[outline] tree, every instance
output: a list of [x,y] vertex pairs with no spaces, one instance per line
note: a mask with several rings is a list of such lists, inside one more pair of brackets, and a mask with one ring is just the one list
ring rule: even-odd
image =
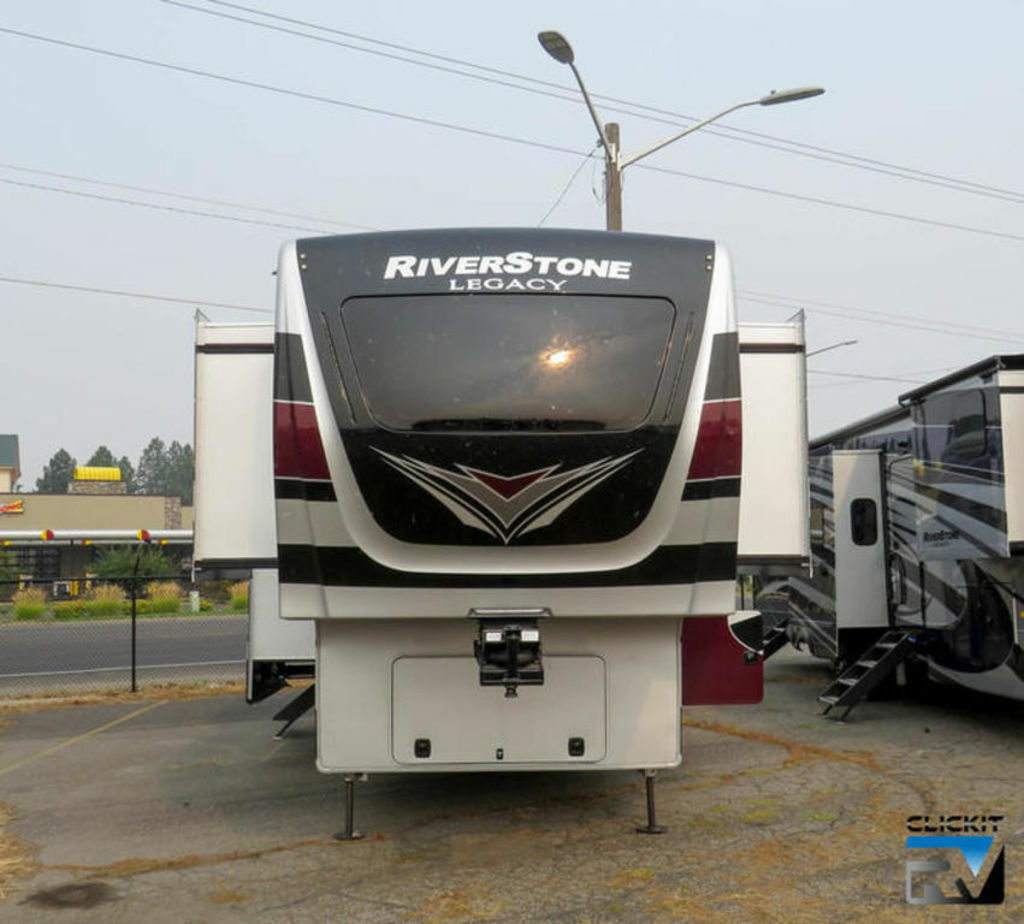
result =
[[174,441],[167,448],[160,438],[154,437],[143,451],[135,475],[135,489],[137,493],[176,496],[180,497],[184,505],[191,505],[193,497],[194,465],[194,454],[191,446]]
[[135,469],[127,456],[122,456],[117,464],[121,471],[121,476],[122,482],[126,484],[128,494],[135,494],[136,490]]
[[194,463],[194,456],[192,448],[189,444],[180,445],[177,441],[173,441],[167,451],[167,459],[168,475],[164,494],[180,497],[185,506],[191,505],[193,501]]
[[62,448],[57,451],[43,470],[43,476],[36,481],[36,490],[41,493],[56,494],[63,494],[67,493],[77,462],[67,451]]
[[154,495],[164,494],[168,476],[168,463],[165,445],[158,437],[154,437],[142,452],[135,474],[135,480],[138,493]]
[[106,445],[100,445],[92,455],[86,464],[87,466],[108,467],[115,467],[117,464],[111,451]]

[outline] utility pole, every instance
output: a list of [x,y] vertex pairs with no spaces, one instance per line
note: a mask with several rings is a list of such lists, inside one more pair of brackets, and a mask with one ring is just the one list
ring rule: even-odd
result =
[[769,106],[815,97],[825,93],[821,87],[804,87],[781,91],[773,91],[760,97],[737,103],[709,117],[691,124],[636,153],[622,157],[619,137],[619,126],[616,122],[602,125],[574,61],[574,51],[564,36],[555,31],[545,31],[538,34],[538,40],[547,53],[558,62],[569,66],[576,80],[604,150],[606,167],[605,182],[606,208],[606,230],[622,230],[622,201],[621,176],[626,167],[697,130],[741,108],[754,105]]
[[619,166],[620,146],[619,124],[614,122],[605,124],[606,156],[605,189],[606,207],[606,230],[622,231],[622,201],[621,170]]

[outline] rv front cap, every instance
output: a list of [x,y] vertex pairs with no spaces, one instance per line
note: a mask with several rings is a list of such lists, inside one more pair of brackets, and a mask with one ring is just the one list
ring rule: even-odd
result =
[[456,276],[548,274],[622,280],[630,280],[632,261],[588,257],[535,255],[526,251],[515,251],[504,255],[456,255],[424,257],[416,255],[393,255],[388,257],[383,275],[383,279]]

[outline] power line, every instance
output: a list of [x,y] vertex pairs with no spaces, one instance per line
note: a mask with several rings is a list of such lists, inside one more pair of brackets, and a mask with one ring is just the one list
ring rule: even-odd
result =
[[925,380],[901,377],[881,376],[862,374],[831,372],[807,369],[808,374],[814,374],[861,380],[883,381],[890,382],[899,382],[913,384],[925,384]]
[[25,173],[92,184],[112,188],[152,194],[196,202],[223,206],[237,209],[318,222],[367,231],[375,231],[380,229],[369,226],[340,221],[320,216],[314,216],[240,203],[235,201],[204,197],[144,186],[116,182],[40,169],[31,168],[20,165],[0,163],[0,168]]
[[189,299],[129,291],[100,288],[13,277],[0,276],[0,282],[14,284],[76,291],[82,292],[135,298],[196,306],[214,307],[247,312],[266,314],[274,314],[273,310],[241,305],[196,299]]
[[[506,134],[359,104],[317,94],[284,88],[216,73],[80,44],[0,26],[0,32],[45,43],[231,84],[407,121],[428,126],[535,148],[582,157],[585,152],[559,145],[516,137]],[[1024,235],[1020,235],[953,223],[810,196],[645,164],[637,164],[637,168],[743,190],[861,213],[1011,240],[1024,241]],[[245,223],[248,219],[232,219]]]
[[[851,317],[851,313],[810,306],[805,308],[807,312],[842,318],[848,321],[856,321],[884,326],[923,331],[961,338],[974,339],[990,342],[1012,340],[1018,342],[1024,341],[1020,334],[1007,336],[1004,332],[996,331],[987,332],[981,328],[975,328],[971,331],[948,329],[926,323],[912,323],[869,317]],[[799,300],[789,300],[783,303],[750,296],[737,294],[739,299],[778,308],[791,309],[801,307]]]
[[[224,0],[205,0],[210,4],[254,14],[279,22],[284,22],[460,66],[473,68],[485,73],[475,74],[389,52],[383,52],[221,12],[198,7],[175,0],[162,0],[168,4],[192,11],[349,49],[518,90],[574,102],[578,101],[577,89],[550,81],[386,41],[304,20],[283,16]],[[1017,203],[1024,203],[1024,193],[814,145],[803,143],[748,129],[735,128],[724,124],[706,128],[703,132],[728,139],[896,178]],[[603,102],[608,110],[678,127],[680,122],[695,122],[697,117],[602,94],[591,94]],[[491,74],[533,84],[529,87],[483,75]]]
[[880,217],[886,217],[931,226],[1011,240],[1024,241],[1024,235],[1020,235],[917,216],[808,195],[782,191],[736,181],[730,181],[647,164],[640,164],[641,169],[672,175],[785,198],[812,204],[822,205]]
[[[745,289],[737,292],[738,297],[753,301],[788,309],[795,305],[805,306],[806,310],[825,309],[835,309],[854,320],[869,320],[872,316],[888,320],[897,319],[921,324],[923,320],[916,316],[881,310],[861,308],[844,304],[803,298],[795,299],[786,296],[754,290]],[[937,320],[927,320],[922,323],[929,325],[929,329],[945,328],[950,333],[960,333],[975,334],[982,332],[988,333],[997,338],[1024,339],[1020,331],[1000,330]]]
[[0,178],[0,183],[11,186],[58,193],[70,196],[152,209],[162,211],[216,219],[252,225],[323,234],[330,233],[322,229],[258,220],[155,203],[149,203],[137,200],[46,185],[14,180],[7,178]]
[[[584,158],[575,169],[568,181],[551,206],[538,223],[538,227],[543,226],[546,221],[562,201],[574,182],[593,155],[600,143],[597,144]],[[165,2],[171,2],[171,0],[165,0]]]

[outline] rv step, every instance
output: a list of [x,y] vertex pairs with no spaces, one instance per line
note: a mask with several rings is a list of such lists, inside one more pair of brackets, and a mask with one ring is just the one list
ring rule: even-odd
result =
[[787,643],[788,639],[787,629],[788,623],[788,617],[784,618],[764,634],[762,645],[762,661],[766,660],[776,653]]
[[889,630],[865,651],[863,655],[828,686],[819,696],[819,701],[825,705],[823,714],[827,714],[835,706],[846,707],[840,720],[844,720],[854,706],[866,697],[911,655],[915,640],[914,630]]

